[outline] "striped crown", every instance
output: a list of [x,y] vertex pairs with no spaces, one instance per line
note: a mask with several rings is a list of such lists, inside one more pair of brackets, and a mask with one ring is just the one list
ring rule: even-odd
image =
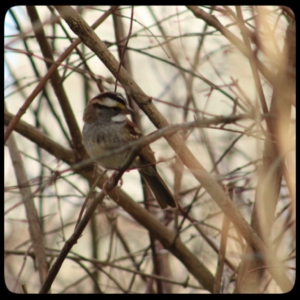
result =
[[125,109],[128,105],[127,100],[119,93],[109,92],[105,92],[96,96],[90,100],[89,104],[95,104],[95,103],[99,104],[103,106],[110,107],[118,107],[121,109]]

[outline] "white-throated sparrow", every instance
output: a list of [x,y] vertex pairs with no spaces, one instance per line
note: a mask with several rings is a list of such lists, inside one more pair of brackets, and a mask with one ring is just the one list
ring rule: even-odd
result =
[[[89,101],[85,110],[83,118],[84,124],[82,133],[83,143],[89,155],[94,159],[103,153],[127,144],[129,142],[138,139],[141,135],[140,131],[135,124],[125,117],[133,112],[128,105],[126,100],[121,94],[113,92],[103,92]],[[178,207],[170,191],[158,173],[155,165],[156,161],[153,152],[149,146],[145,146],[141,151],[130,167],[137,168],[145,181],[149,185],[159,204],[163,208],[167,208],[167,206]],[[126,159],[128,151],[104,159],[96,160],[99,165],[107,169],[118,169]]]

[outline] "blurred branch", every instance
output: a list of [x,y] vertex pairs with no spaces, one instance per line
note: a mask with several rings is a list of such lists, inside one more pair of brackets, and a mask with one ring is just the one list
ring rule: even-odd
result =
[[102,202],[105,195],[102,190],[91,202],[85,214],[71,236],[66,242],[58,257],[52,266],[42,287],[40,291],[41,294],[48,293],[54,280],[56,277],[63,263],[74,244],[76,244],[83,231],[88,223],[94,212],[98,204]]
[[[73,50],[75,47],[81,43],[81,39],[78,38],[77,40],[73,42],[57,60],[53,64],[49,69],[45,76],[41,79],[39,83],[35,88],[22,106],[19,110],[17,114],[7,127],[7,128],[4,135],[4,143],[6,142],[10,134],[17,123],[35,98],[41,91],[44,87],[44,86],[48,81],[59,66],[69,55]],[[117,7],[112,7],[99,18],[92,26],[93,29],[97,28],[116,8],[117,10]],[[80,147],[84,152],[84,148]]]
[[[250,60],[252,55],[241,40],[224,26],[222,25],[218,19],[214,16],[207,13],[203,10],[196,6],[187,6],[195,16],[196,17],[201,19],[222,33],[224,36],[226,38]],[[257,67],[264,77],[273,85],[274,83],[274,76],[270,70],[260,61],[256,58],[255,59],[255,63]]]
[[[69,142],[69,137],[66,129],[60,118],[60,117],[50,99],[50,98],[49,94],[46,89],[43,89],[41,95],[46,100],[53,115],[60,127],[67,141],[68,140]],[[26,39],[21,39],[24,44],[25,49],[28,54],[29,55],[27,55],[31,65],[36,78],[41,78],[40,72],[33,58],[34,57],[32,52],[29,47],[28,42]],[[22,28],[21,25],[12,9],[10,9],[9,12],[12,16],[20,33],[22,32]],[[21,87],[17,80],[19,79],[17,77],[13,75],[13,74],[10,69],[10,72],[15,79],[16,77],[16,84],[19,90],[21,90]],[[25,99],[27,98],[24,92],[21,96]],[[6,65],[8,65],[8,61],[5,61]]]
[[[80,154],[84,156],[85,151],[81,139],[81,132],[79,128],[72,109],[68,98],[63,86],[63,81],[56,67],[50,79],[51,83],[56,96],[59,102],[64,115],[64,117],[68,125],[69,129],[72,139],[73,146]],[[35,7],[33,6],[27,6],[27,12],[30,18],[34,32],[42,53],[45,58],[50,59],[54,61],[53,52],[50,45],[47,40],[44,32],[43,27]],[[49,63],[45,62],[48,70],[49,71],[52,65]]]
[[[23,121],[19,121],[14,128],[14,130],[30,140],[31,141],[47,151],[57,158],[67,162],[70,164],[74,163],[78,160],[77,153],[73,150],[68,149],[62,146],[61,144],[57,143],[34,127],[30,125]],[[5,125],[9,124],[14,119],[14,115],[11,114],[5,111],[4,114],[4,123]]]
[[28,182],[26,171],[25,171],[22,159],[13,135],[11,135],[7,143],[11,157],[12,162],[14,167],[15,173],[22,197],[24,203],[27,219],[31,241],[36,257],[38,271],[41,285],[44,283],[48,270],[48,263],[46,257],[43,238],[43,233],[41,229],[40,221],[38,215],[33,199],[30,187],[22,184]]
[[[253,52],[251,46],[249,38],[249,34],[247,31],[246,26],[245,26],[242,12],[241,7],[237,6],[236,5],[237,16],[239,28],[240,28],[245,46],[247,49],[249,62],[251,67],[252,72],[254,81],[255,82],[256,90],[259,96],[261,107],[264,114],[268,113],[268,109],[265,98],[257,67],[257,62],[258,60],[256,56]],[[269,127],[270,125],[267,119],[266,122]]]
[[[211,291],[213,283],[213,278],[210,272],[206,268],[185,246],[176,236],[175,233],[169,230],[163,225],[153,216],[130,198],[127,194],[120,189],[118,187],[108,195],[115,201],[135,219],[154,235],[163,245],[167,249],[180,259],[187,268],[205,288]],[[39,145],[48,147],[46,150],[57,155],[56,157],[60,159],[64,158],[64,161],[69,164],[74,163],[73,159],[76,159],[80,161],[80,159],[73,155],[69,155],[75,152],[64,149],[61,145],[57,144],[50,139],[39,132],[36,132],[36,129],[22,121],[20,121],[17,125],[15,129],[26,136],[28,134],[33,141]],[[77,172],[89,180],[93,180],[93,167],[85,168],[77,169]],[[68,241],[63,251],[64,255],[72,248],[68,246]],[[100,189],[107,179],[105,178],[100,180],[99,185]],[[63,261],[64,260],[60,260],[55,267],[58,273],[57,267],[59,269]],[[6,122],[9,122],[9,114],[5,112],[5,118]],[[140,142],[138,146],[142,147],[146,145],[145,144]],[[128,146],[132,149],[132,144]],[[50,275],[53,276],[52,281],[56,275]]]
[[[100,265],[102,269],[105,267],[109,267],[114,268],[118,270],[121,270],[138,275],[141,275],[141,277],[150,278],[163,281],[165,282],[183,286],[184,287],[191,287],[195,289],[203,289],[197,285],[191,284],[186,282],[180,282],[161,276],[159,276],[135,270],[108,262],[98,260],[94,259],[90,259],[80,256],[76,256],[73,254],[69,254],[66,258],[77,262],[84,261],[88,262],[92,264],[96,267]],[[11,255],[15,255],[24,256],[25,254],[33,259],[36,257],[34,252],[29,251],[28,250],[26,254],[24,251],[10,250],[4,250],[4,252],[6,256]],[[55,258],[53,257],[58,257],[60,254],[51,253],[47,253],[48,257]]]
[[[230,224],[230,222],[226,216],[224,216],[223,219],[221,235],[220,250],[218,254],[218,261],[216,273],[215,278],[214,289],[214,293],[218,294],[221,292],[221,288],[222,276],[224,269],[224,265],[226,254],[226,250],[228,237],[228,233]],[[233,200],[234,186],[232,183],[229,183],[226,188],[231,199]]]
[[[130,58],[127,48],[128,42],[126,45],[126,41],[129,41],[130,36],[126,37],[125,32],[122,16],[120,14],[121,10],[116,10],[113,14],[113,19],[115,30],[114,29],[118,50],[119,61],[120,61],[122,65],[131,76],[133,76]],[[136,103],[135,103],[130,95],[126,93],[127,98],[131,108],[134,110],[134,114],[132,115],[132,119],[139,129],[142,130],[140,116],[138,107]],[[134,20],[129,21],[132,23],[133,21]]]
[[[274,252],[270,239],[273,226],[275,212],[281,187],[282,176],[285,169],[284,162],[287,148],[290,143],[288,135],[290,124],[291,105],[295,90],[295,77],[287,70],[295,68],[295,24],[293,20],[289,25],[287,29],[285,43],[283,53],[283,63],[275,79],[275,84],[271,101],[270,109],[270,113],[276,117],[269,120],[269,137],[265,142],[263,156],[263,164],[260,170],[259,175],[251,223],[254,229],[267,245],[270,253]],[[245,257],[240,266],[237,281],[236,290],[241,293],[254,292],[260,292],[259,288],[264,271],[264,264],[263,260],[259,258],[259,254],[248,246],[246,250]],[[290,194],[294,202],[294,186],[290,186]],[[287,270],[282,266],[277,270],[282,273]],[[289,180],[289,175],[285,171],[285,177],[287,183]]]

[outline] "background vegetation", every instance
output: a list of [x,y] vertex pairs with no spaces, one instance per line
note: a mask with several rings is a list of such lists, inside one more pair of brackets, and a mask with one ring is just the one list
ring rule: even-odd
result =
[[[5,106],[4,116],[5,134],[5,280],[8,290],[20,293],[207,293],[282,293],[292,289],[295,277],[295,16],[288,7],[166,6],[74,7],[20,6],[7,10],[5,21]],[[143,141],[150,144],[159,162],[157,168],[179,203],[178,210],[162,211],[135,171],[117,173],[123,181],[110,178],[112,171],[100,179],[95,190],[91,189],[97,177],[81,142],[82,115],[87,101],[102,91],[114,89],[117,77],[117,91],[127,96],[135,114],[133,118],[145,135],[155,131],[155,139]],[[109,197],[100,189],[105,182]],[[88,194],[87,206],[83,205]]]

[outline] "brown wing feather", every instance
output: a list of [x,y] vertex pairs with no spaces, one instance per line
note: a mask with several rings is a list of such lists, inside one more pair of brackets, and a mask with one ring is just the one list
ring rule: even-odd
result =
[[[144,165],[142,164],[148,165],[139,169],[140,173],[146,182],[150,187],[156,198],[159,204],[162,208],[166,208],[169,206],[174,207],[178,207],[174,199],[172,194],[158,173],[156,169],[156,164],[155,166],[156,160],[154,154],[149,145],[143,148],[140,152],[139,156],[140,160],[139,164]],[[126,132],[129,133],[130,137],[128,137],[128,140],[135,140],[141,137],[142,135],[139,129],[134,123],[127,119],[125,127],[126,127]]]
[[[141,162],[147,164],[153,164],[154,168],[155,168],[156,159],[155,158],[154,153],[151,149],[150,146],[145,146],[140,152]],[[128,119],[126,121],[126,125],[124,131],[125,132],[129,132],[130,136],[130,140],[135,140],[141,137],[142,135],[140,131],[136,125]]]

